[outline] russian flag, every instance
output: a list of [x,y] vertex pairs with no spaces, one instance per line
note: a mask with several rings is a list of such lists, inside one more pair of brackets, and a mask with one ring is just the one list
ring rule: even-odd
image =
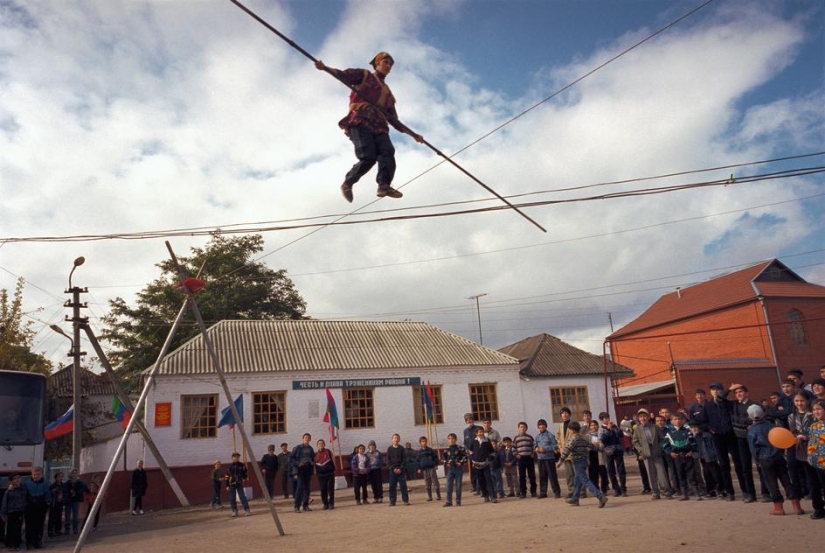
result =
[[73,423],[74,407],[73,405],[60,417],[47,425],[44,430],[44,435],[46,440],[51,440],[72,432],[74,424]]

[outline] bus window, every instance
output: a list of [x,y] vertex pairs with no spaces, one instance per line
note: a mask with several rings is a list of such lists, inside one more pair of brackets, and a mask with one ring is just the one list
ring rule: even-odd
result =
[[45,397],[45,378],[38,374],[7,372],[3,371],[0,375],[0,446],[23,445],[35,445],[43,442],[43,408]]

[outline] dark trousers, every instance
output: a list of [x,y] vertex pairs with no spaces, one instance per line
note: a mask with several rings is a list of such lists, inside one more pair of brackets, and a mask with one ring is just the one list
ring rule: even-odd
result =
[[733,462],[738,478],[741,472],[739,451],[735,435],[731,432],[721,434],[712,433],[713,442],[719,458],[720,476],[720,490],[725,493],[732,495],[734,494],[731,473],[731,458]]
[[588,472],[589,478],[593,484],[603,492],[607,492],[609,488],[607,469],[605,465],[601,465],[597,462],[588,464]]
[[807,496],[810,490],[806,467],[807,463],[796,458],[796,448],[792,448],[787,451],[787,462],[789,473],[796,497],[801,498]]
[[396,502],[397,492],[397,488],[400,487],[402,500],[405,504],[409,502],[408,490],[405,471],[402,466],[399,473],[396,473],[395,470],[390,470],[389,475],[389,499],[390,505],[394,505]]
[[289,496],[289,483],[290,479],[288,470],[284,470],[281,474],[281,486],[284,497],[286,500]]
[[350,128],[349,137],[353,144],[357,161],[346,175],[344,183],[351,185],[356,183],[378,162],[378,171],[376,180],[380,188],[390,186],[394,177],[396,166],[394,155],[395,150],[388,133],[375,134],[363,125]]
[[12,548],[22,546],[22,529],[25,513],[21,511],[9,513],[6,523],[6,546]]
[[43,533],[46,515],[49,506],[43,501],[37,501],[28,504],[25,513],[25,525],[26,543],[28,547],[40,546],[42,543]]
[[608,473],[613,490],[619,492],[626,492],[626,472],[623,453],[619,452],[610,455],[605,455]]
[[816,514],[825,514],[825,471],[816,469],[807,463],[804,463],[806,474],[808,478],[808,484],[811,491],[812,502],[812,506]]
[[737,470],[737,476],[739,480],[740,487],[744,495],[754,498],[756,497],[754,480],[753,475],[753,462],[751,452],[746,438],[741,438],[737,437],[736,440],[739,453],[740,465]]
[[212,483],[213,485],[213,496],[211,506],[221,506],[221,480],[215,481],[214,479]]
[[526,496],[527,486],[527,480],[529,477],[530,485],[530,491],[531,495],[536,495],[537,488],[534,461],[532,457],[521,457],[518,459],[519,493],[520,496]]
[[133,510],[138,511],[144,510],[143,509],[142,504],[143,494],[141,493],[138,495],[133,495],[134,501]]
[[560,496],[560,487],[554,459],[538,459],[539,471],[539,492],[540,496],[547,496],[548,492],[548,480],[555,496]]
[[306,508],[309,504],[310,486],[313,469],[312,470],[312,465],[308,464],[307,465],[298,467],[297,481],[294,496],[294,506],[296,509],[302,507]]
[[496,498],[495,489],[492,479],[491,469],[489,465],[483,469],[476,469],[476,472],[480,488],[481,495],[485,498]]
[[705,487],[708,494],[714,494],[721,493],[721,477],[719,465],[716,461],[705,461],[701,461],[701,465],[705,483]]
[[[354,493],[357,503],[366,502],[368,501],[367,490],[367,484],[370,474],[363,474],[353,473],[353,481]],[[373,494],[374,501],[376,499],[374,492]]]
[[49,508],[48,531],[48,535],[52,537],[61,533],[62,527],[62,517],[64,508],[65,508],[63,503],[54,502]]
[[649,475],[646,466],[645,461],[638,458],[638,454],[636,454],[637,458],[637,462],[639,469],[640,476],[642,481],[644,491],[649,492],[651,491],[651,484]]
[[330,506],[334,505],[334,494],[335,482],[334,484],[335,477],[334,473],[329,473],[331,474],[317,475],[322,503],[325,506]]
[[277,473],[268,471],[264,474],[265,484],[266,488],[271,499],[274,495],[275,489],[275,480]]
[[784,458],[772,460],[759,460],[758,464],[761,470],[763,477],[763,481],[767,488],[772,502],[777,503],[783,502],[784,499],[779,488],[780,482],[785,491],[788,499],[796,499],[791,481],[789,475],[786,462]]
[[[382,471],[379,469],[369,470],[369,480],[374,500],[383,500],[383,484]],[[366,502],[366,493],[364,499]]]
[[692,487],[697,496],[701,496],[699,489],[698,482],[695,475],[695,463],[692,457],[687,457],[685,453],[677,453],[677,456],[673,459],[676,475],[681,493],[682,497],[688,497],[690,488]]

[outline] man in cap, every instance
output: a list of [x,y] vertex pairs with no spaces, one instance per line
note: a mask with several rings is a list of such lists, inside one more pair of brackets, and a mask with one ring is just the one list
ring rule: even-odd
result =
[[352,186],[360,180],[377,162],[378,166],[377,182],[378,186],[377,197],[401,198],[403,194],[391,187],[396,167],[394,154],[395,150],[389,136],[389,124],[399,131],[411,136],[421,144],[425,139],[399,122],[395,107],[395,99],[385,81],[394,64],[392,56],[386,52],[379,52],[370,63],[375,69],[374,73],[364,69],[351,69],[341,70],[328,67],[319,59],[315,64],[317,69],[325,70],[353,89],[350,95],[349,113],[339,122],[339,126],[353,143],[357,161],[346,175],[341,187],[342,194],[349,203],[353,201]]
[[[559,449],[563,448],[569,438],[574,434],[569,427],[572,413],[569,407],[565,406],[559,410],[560,417],[562,421],[557,428],[556,436]],[[568,458],[562,463],[565,470],[566,483],[568,492],[567,497],[570,498],[573,496],[574,474],[574,469],[572,460]]]
[[[464,413],[465,428],[463,434],[463,439],[465,450],[470,451],[474,440],[479,429],[483,431],[482,427],[475,424],[474,415],[471,413]],[[470,478],[472,490],[474,495],[480,495],[480,485],[476,471],[470,462]]]

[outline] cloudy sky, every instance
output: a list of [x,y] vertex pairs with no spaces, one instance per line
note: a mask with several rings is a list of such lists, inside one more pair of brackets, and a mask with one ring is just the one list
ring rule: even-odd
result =
[[[355,186],[355,203],[347,205],[337,188],[354,160],[351,146],[336,124],[346,112],[348,90],[228,1],[0,1],[0,288],[13,289],[17,276],[25,277],[25,309],[38,331],[36,349],[63,362],[68,343],[45,327],[63,319],[66,279],[76,256],[87,257],[73,283],[88,287],[91,322],[99,321],[113,296],[128,299],[159,274],[154,264],[168,256],[162,239],[43,242],[39,237],[103,236],[177,229],[266,229],[264,263],[289,272],[315,318],[421,320],[478,341],[477,294],[484,344],[496,348],[545,331],[595,353],[610,330],[608,313],[617,329],[637,316],[661,294],[775,256],[812,283],[825,284],[825,177],[809,169],[825,166],[825,9],[820,1],[713,2],[613,61],[609,61],[704,3],[636,0],[521,1],[248,1],[249,8],[331,67],[364,67],[378,50],[389,50],[397,62],[389,78],[401,120],[414,129],[459,164],[511,202],[539,204],[522,210],[546,229],[546,235],[511,209],[461,214],[456,212],[498,207],[502,203],[426,147],[394,132],[398,166],[394,185],[406,194],[401,200],[375,198],[374,170]],[[734,183],[658,194],[588,200],[595,196],[729,179]],[[205,243],[208,236],[170,237],[178,254]]]

